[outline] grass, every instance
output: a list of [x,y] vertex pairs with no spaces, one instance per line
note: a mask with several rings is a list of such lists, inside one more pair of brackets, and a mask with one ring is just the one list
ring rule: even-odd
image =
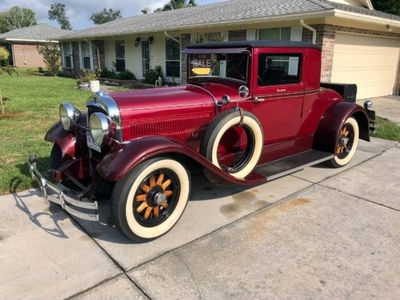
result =
[[[86,99],[92,94],[88,91],[76,89],[76,79],[57,77],[48,77],[35,73],[28,74],[27,70],[19,69],[19,75],[10,76],[6,74],[0,75],[0,87],[3,98],[10,98],[6,103],[6,115],[0,115],[0,195],[32,188],[32,181],[28,174],[27,157],[34,152],[40,158],[48,159],[52,145],[44,140],[44,135],[51,125],[58,120],[58,107],[61,102],[69,102],[83,111],[85,109]],[[400,127],[386,119],[378,117],[378,128],[374,136],[391,140],[400,141]],[[114,88],[119,91],[125,88]]]
[[385,118],[380,117],[378,116],[376,121],[378,126],[376,131],[372,136],[374,137],[378,137],[384,139],[396,141],[400,141],[400,127],[395,123]]
[[6,74],[0,75],[0,87],[3,98],[10,98],[6,103],[5,115],[0,115],[0,195],[33,187],[32,182],[28,174],[27,157],[34,152],[40,157],[49,157],[52,144],[44,141],[44,135],[51,125],[58,120],[58,107],[61,102],[69,102],[84,111],[86,99],[92,94],[88,91],[76,89],[76,79],[57,77],[50,77],[38,74],[28,74],[27,69],[18,69],[19,75],[10,76]]

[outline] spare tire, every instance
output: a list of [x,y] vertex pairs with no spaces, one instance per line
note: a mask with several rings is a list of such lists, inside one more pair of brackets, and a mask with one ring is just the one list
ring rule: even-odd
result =
[[[255,167],[260,157],[263,146],[263,131],[260,123],[256,117],[250,112],[240,109],[231,109],[220,114],[210,123],[205,132],[205,134],[200,146],[200,153],[213,163],[214,165],[227,172],[231,175],[239,179],[244,179]],[[222,139],[225,133],[235,127],[240,127],[246,135],[247,141],[246,148],[239,158],[233,161],[231,165],[225,165],[220,163],[218,156],[218,150]]]

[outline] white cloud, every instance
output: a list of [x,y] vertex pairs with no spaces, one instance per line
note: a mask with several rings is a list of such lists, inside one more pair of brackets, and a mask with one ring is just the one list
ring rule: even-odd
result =
[[[48,11],[52,3],[62,3],[66,5],[66,15],[69,19],[71,25],[74,30],[79,30],[95,26],[89,19],[92,13],[102,12],[103,8],[109,9],[120,10],[123,17],[126,17],[141,14],[141,10],[147,7],[151,11],[162,6],[169,1],[167,0],[137,0],[133,1],[121,0],[103,0],[100,5],[98,0],[70,0],[66,1],[58,0],[2,0],[0,3],[0,13],[8,10],[14,6],[18,6],[22,8],[28,8],[34,11],[36,15],[36,19],[38,23],[44,23],[59,27],[58,23],[55,21],[50,21],[48,18]],[[225,0],[196,0],[196,4],[200,5],[224,1]]]

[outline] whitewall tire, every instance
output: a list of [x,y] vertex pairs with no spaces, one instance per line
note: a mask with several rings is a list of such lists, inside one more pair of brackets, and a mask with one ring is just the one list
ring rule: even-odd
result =
[[338,140],[336,144],[335,152],[335,156],[330,161],[330,166],[337,168],[342,167],[346,165],[350,162],[354,155],[356,151],[358,145],[359,137],[359,127],[357,122],[352,116],[346,120],[341,129]]
[[111,199],[112,203],[112,213],[116,225],[120,232],[130,239],[136,242],[146,242],[152,240],[161,236],[168,232],[177,223],[184,211],[188,201],[190,189],[190,179],[189,174],[182,164],[175,160],[163,157],[159,157],[143,162],[128,173],[124,178],[117,182],[114,188]]
[[[264,138],[262,128],[260,123],[254,115],[247,111],[240,111],[235,109],[233,110],[225,111],[219,115],[211,122],[206,131],[200,147],[200,153],[212,162],[216,166],[226,171],[231,175],[239,179],[243,179],[253,171],[260,157],[262,151]],[[218,151],[223,137],[228,131],[234,127],[238,127],[242,128],[247,140],[247,144],[245,150],[236,161],[229,165],[225,165],[220,161]]]

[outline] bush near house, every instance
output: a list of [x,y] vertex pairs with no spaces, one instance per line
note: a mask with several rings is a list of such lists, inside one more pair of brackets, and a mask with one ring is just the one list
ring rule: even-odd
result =
[[37,48],[39,54],[43,55],[43,59],[45,64],[48,69],[48,74],[51,76],[56,76],[62,64],[61,63],[61,54],[60,49],[58,44],[50,43],[45,43],[47,44],[38,45]]
[[111,71],[106,68],[103,68],[98,76],[103,79],[108,79],[127,80],[136,80],[136,76],[129,70],[128,69],[122,72],[116,73],[115,71]]
[[158,65],[148,71],[145,76],[144,82],[148,84],[152,84],[154,85],[156,81],[160,78],[161,78],[164,83],[164,78],[161,66]]

